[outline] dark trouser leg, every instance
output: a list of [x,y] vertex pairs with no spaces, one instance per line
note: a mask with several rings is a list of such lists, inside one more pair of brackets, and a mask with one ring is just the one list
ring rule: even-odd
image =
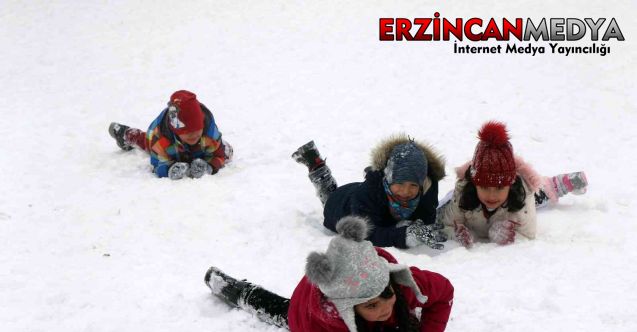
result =
[[135,146],[143,150],[148,151],[146,144],[146,132],[139,129],[133,128],[128,128],[124,134],[124,141],[130,145]]
[[289,327],[287,314],[290,300],[268,291],[257,285],[255,285],[244,280],[237,280],[227,275],[215,267],[211,267],[207,272],[205,276],[205,282],[211,290],[213,294],[227,302],[230,305],[241,308],[256,315],[262,320],[270,324],[285,328]]
[[337,188],[337,184],[328,166],[324,164],[324,165],[314,170],[309,173],[309,178],[313,184],[316,190],[317,195],[324,206],[330,194]]
[[536,208],[542,208],[546,206],[550,203],[550,199],[546,192],[545,193],[544,189],[541,189],[534,193],[535,199],[535,204]]
[[250,284],[245,292],[245,295],[239,299],[239,307],[256,315],[263,321],[276,326],[287,328],[288,326],[288,311],[290,300],[268,291],[257,285]]

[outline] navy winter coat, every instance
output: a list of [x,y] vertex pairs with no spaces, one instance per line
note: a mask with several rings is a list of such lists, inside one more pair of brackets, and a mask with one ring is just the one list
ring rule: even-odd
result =
[[[346,215],[356,215],[368,218],[374,226],[368,239],[376,246],[406,248],[406,226],[396,227],[398,221],[393,218],[389,210],[389,203],[382,183],[384,175],[383,170],[387,162],[389,154],[394,146],[404,142],[409,138],[403,137],[397,137],[384,142],[372,152],[372,167],[366,170],[365,181],[347,184],[337,188],[329,197],[324,208],[324,226],[330,230],[335,231],[336,222]],[[438,200],[438,181],[444,177],[444,162],[441,157],[435,154],[427,145],[416,142],[426,155],[428,162],[428,170],[427,179],[423,185],[419,204],[409,220],[421,219],[427,224],[435,223]]]

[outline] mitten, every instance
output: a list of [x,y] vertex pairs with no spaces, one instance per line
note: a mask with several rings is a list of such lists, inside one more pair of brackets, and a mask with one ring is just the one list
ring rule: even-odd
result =
[[498,220],[493,223],[490,228],[488,234],[491,241],[496,243],[500,245],[505,245],[513,243],[515,240],[515,227],[520,224],[510,220]]
[[189,169],[189,164],[184,162],[177,162],[170,166],[168,172],[169,179],[176,180],[183,178],[183,177],[188,175]]
[[440,250],[444,248],[444,245],[437,242],[444,242],[447,240],[447,236],[443,232],[439,231],[444,228],[444,225],[436,223],[428,225],[425,225],[422,220],[418,219],[408,226],[406,232],[406,243],[408,247],[413,247],[424,244],[434,249]]
[[456,224],[454,229],[455,233],[456,240],[462,245],[467,248],[473,247],[472,246],[474,242],[474,237],[471,231],[463,224]]
[[190,175],[194,178],[199,178],[203,176],[205,174],[212,174],[213,170],[212,166],[201,158],[196,158],[198,159],[193,160],[190,165]]

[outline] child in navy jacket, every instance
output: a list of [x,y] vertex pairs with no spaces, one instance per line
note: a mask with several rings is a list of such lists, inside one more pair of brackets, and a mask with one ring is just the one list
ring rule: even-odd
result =
[[365,181],[337,186],[329,168],[321,157],[313,141],[302,146],[291,156],[298,162],[308,167],[310,180],[315,185],[319,197],[324,205],[324,226],[333,231],[338,220],[345,216],[354,215],[364,217],[370,221],[373,227],[368,239],[376,246],[406,248],[425,244],[436,249],[442,249],[446,237],[444,233],[439,231],[444,225],[435,224],[438,201],[438,183],[445,175],[443,159],[426,144],[414,141],[403,134],[390,138],[380,143],[372,152],[371,166],[366,169]]

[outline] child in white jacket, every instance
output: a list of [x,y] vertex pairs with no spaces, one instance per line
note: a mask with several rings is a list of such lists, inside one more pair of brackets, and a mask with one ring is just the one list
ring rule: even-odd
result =
[[587,181],[584,172],[578,172],[543,178],[519,157],[514,155],[505,124],[498,122],[488,122],[483,125],[478,134],[480,141],[477,146],[471,161],[456,169],[458,177],[452,198],[446,202],[442,201],[437,213],[438,221],[447,226],[447,232],[465,247],[471,247],[477,238],[485,238],[501,245],[514,243],[517,233],[531,240],[536,237],[536,207],[544,206],[551,202],[557,202],[558,198],[570,192],[581,194],[586,192]]

